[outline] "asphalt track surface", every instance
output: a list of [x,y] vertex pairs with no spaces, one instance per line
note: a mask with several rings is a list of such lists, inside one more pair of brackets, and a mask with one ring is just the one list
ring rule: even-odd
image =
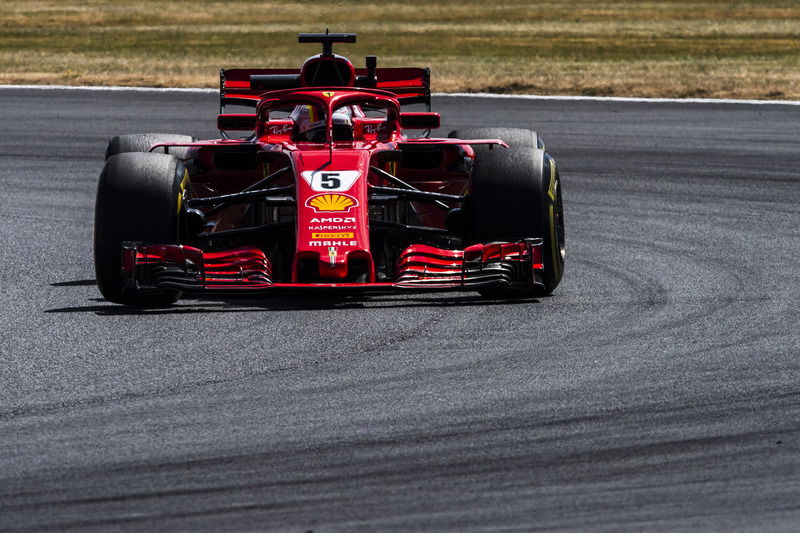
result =
[[120,133],[155,131],[214,136],[215,94],[63,91],[0,90],[0,265],[0,530],[113,531],[591,530],[595,531],[690,530],[797,531],[800,527],[800,229],[800,106],[528,100],[440,97],[433,104],[444,116],[442,132],[475,124],[537,128],[561,167],[568,242],[567,275],[553,297],[515,302],[483,301],[467,293],[384,296],[340,301],[313,298],[219,301],[186,298],[169,310],[138,311],[103,302],[95,286],[91,248],[95,187],[107,138]]

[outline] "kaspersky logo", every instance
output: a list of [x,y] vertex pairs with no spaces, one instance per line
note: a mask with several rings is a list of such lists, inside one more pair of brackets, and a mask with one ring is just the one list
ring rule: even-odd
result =
[[353,207],[358,206],[358,202],[354,197],[344,194],[321,194],[310,197],[305,203],[306,207],[314,208],[315,213],[340,212],[347,212]]

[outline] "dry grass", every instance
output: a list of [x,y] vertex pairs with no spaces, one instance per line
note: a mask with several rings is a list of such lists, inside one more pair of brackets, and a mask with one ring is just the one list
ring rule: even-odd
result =
[[800,1],[645,1],[521,2],[506,0],[495,4],[474,0],[382,3],[367,5],[353,0],[321,5],[315,2],[177,1],[143,0],[137,3],[91,0],[4,0],[0,7],[0,83],[49,83],[64,84],[215,87],[218,67],[254,66],[294,66],[319,49],[317,45],[297,45],[297,31],[356,31],[359,35],[358,45],[342,45],[336,49],[361,64],[363,55],[377,54],[381,66],[431,66],[435,91],[481,91],[549,94],[591,94],[625,96],[687,96],[800,99]]

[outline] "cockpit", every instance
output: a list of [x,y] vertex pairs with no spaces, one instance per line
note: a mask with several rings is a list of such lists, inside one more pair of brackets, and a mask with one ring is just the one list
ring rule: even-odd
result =
[[363,94],[363,90],[319,92],[266,100],[259,105],[257,124],[263,125],[257,136],[268,142],[290,141],[296,143],[307,143],[322,144],[331,141],[335,143],[361,141],[369,142],[373,141],[386,142],[392,139],[393,134],[399,133],[400,118],[399,107],[391,100],[378,97],[373,94]]

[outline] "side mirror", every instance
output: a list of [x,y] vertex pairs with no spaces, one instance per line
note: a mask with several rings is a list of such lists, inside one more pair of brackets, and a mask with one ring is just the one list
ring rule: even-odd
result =
[[402,160],[403,154],[402,150],[383,150],[375,152],[375,159],[378,164],[393,162],[401,162]]
[[222,131],[235,130],[240,130],[251,131],[255,129],[256,125],[256,114],[223,114],[218,115],[217,124],[217,128]]
[[401,127],[404,129],[413,129],[430,130],[439,128],[441,118],[439,113],[431,112],[401,112],[400,117]]

